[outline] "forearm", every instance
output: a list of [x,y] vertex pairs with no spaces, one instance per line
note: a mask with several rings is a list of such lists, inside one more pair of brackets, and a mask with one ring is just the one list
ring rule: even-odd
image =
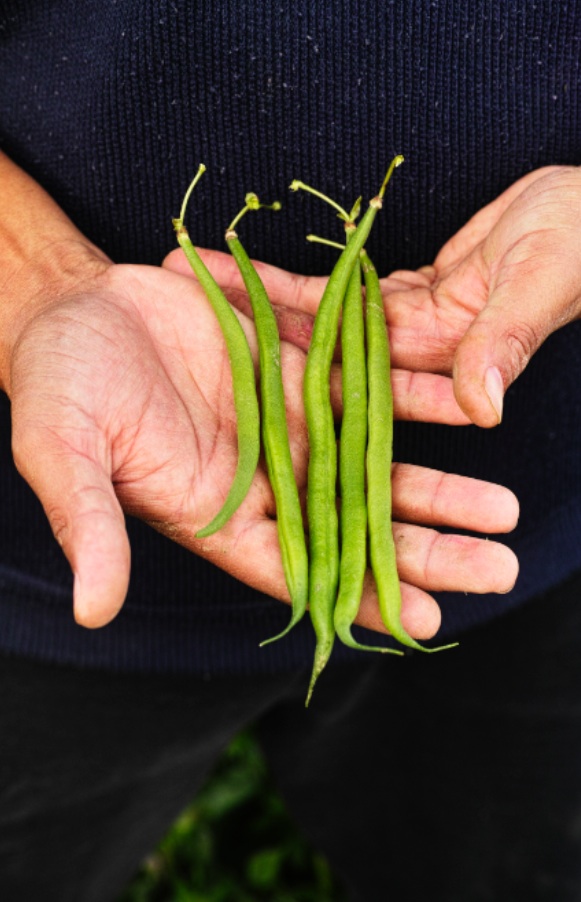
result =
[[10,357],[23,327],[35,313],[72,288],[96,269],[101,269],[108,260],[74,225],[62,210],[39,184],[0,152],[0,388],[10,393]]

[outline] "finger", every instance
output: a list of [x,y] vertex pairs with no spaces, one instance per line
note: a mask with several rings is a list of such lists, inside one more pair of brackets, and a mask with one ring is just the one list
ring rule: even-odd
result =
[[430,287],[436,277],[436,270],[432,265],[426,265],[414,271],[408,270],[396,270],[380,280],[382,291],[388,292],[417,287]]
[[[264,285],[272,304],[290,308],[295,311],[314,316],[318,308],[321,296],[327,283],[327,277],[314,277],[295,274],[266,263],[254,260],[253,263]],[[227,296],[245,293],[244,283],[237,266],[230,254],[214,250],[197,248],[199,254],[219,285]],[[191,271],[181,249],[177,249],[169,253],[161,265],[178,273],[190,275]]]
[[417,272],[423,275],[431,285],[437,276],[437,271],[434,265],[425,265],[419,268],[418,268]]
[[74,572],[74,617],[80,625],[90,628],[104,626],[114,618],[123,605],[128,589],[130,566],[130,549],[122,511],[107,473],[96,461],[38,433],[21,440],[16,430],[14,446],[14,459],[20,471],[42,503],[53,532]]
[[[274,522],[264,521],[255,528],[241,534],[235,544],[206,540],[202,546],[197,548],[197,552],[218,564],[237,578],[266,594],[289,604],[290,600],[282,569],[276,526]],[[402,583],[402,621],[409,634],[419,639],[432,638],[439,628],[441,619],[440,609],[435,599],[420,587]],[[375,585],[372,575],[369,570],[366,575],[362,599],[356,623],[361,626],[383,633],[386,629],[380,616]]]
[[519,513],[518,500],[511,491],[499,485],[476,479],[409,464],[395,463],[392,468],[393,508],[394,519],[431,526],[446,526],[485,533],[502,533],[511,531],[517,525]]
[[[308,350],[313,326],[313,316],[300,308],[305,305],[302,298],[302,289],[311,283],[303,277],[295,276],[275,267],[255,262],[255,266],[262,278],[277,320],[280,338],[304,350]],[[211,250],[197,249],[201,257],[231,304],[248,317],[252,317],[252,307],[240,272],[231,254]],[[162,266],[177,273],[195,278],[182,250],[179,248],[167,255]],[[307,305],[315,307],[313,294]]]
[[[231,254],[221,251],[196,248],[198,253],[228,299],[232,305],[248,316],[252,316],[252,309],[245,286],[237,265]],[[177,248],[166,256],[162,264],[162,268],[187,276],[197,281],[196,277],[181,248]]]
[[526,366],[531,357],[551,333],[577,316],[580,303],[581,265],[563,261],[559,232],[531,234],[510,252],[492,286],[488,302],[472,323],[456,350],[453,369],[455,393],[460,407],[477,426],[490,427],[497,425],[502,419],[504,393]]
[[[470,420],[459,406],[454,394],[453,382],[451,378],[427,373],[415,373],[408,370],[391,369],[391,374],[394,408],[394,416],[396,420],[438,423],[459,426],[470,424]],[[330,378],[331,392],[331,401],[335,417],[340,418],[342,411],[342,379],[340,366],[333,365]]]
[[[433,597],[422,589],[402,581],[401,586],[402,608],[401,617],[404,627],[409,634],[418,640],[432,638],[437,632],[441,624],[441,612],[439,606]],[[384,634],[388,632],[382,620],[379,609],[376,589],[372,574],[368,571],[365,578],[362,598],[355,624]]]
[[429,591],[458,591],[482,594],[491,592],[505,594],[513,588],[518,574],[518,562],[515,554],[506,546],[500,543],[461,535],[441,534],[435,530],[403,523],[394,522],[393,531],[396,548],[398,571],[402,580]]
[[471,422],[459,406],[454,394],[453,380],[448,377],[399,369],[391,369],[391,376],[394,404],[394,418],[399,420],[441,423],[451,425],[466,425]]
[[[402,621],[407,631],[417,639],[431,638],[440,627],[440,608],[429,592],[439,590],[481,592],[507,592],[516,578],[516,558],[504,545],[458,536],[443,536],[432,530],[396,523],[395,528],[399,568],[402,585]],[[172,538],[224,569],[233,576],[262,592],[286,603],[290,601],[282,569],[276,523],[266,518],[252,522],[252,528],[237,528],[235,515],[222,533],[199,542],[185,527],[172,529]],[[368,571],[356,624],[386,634],[378,608],[376,590],[372,575]]]
[[[290,600],[282,569],[276,524],[266,519],[253,525],[252,529],[241,530],[233,542],[229,536],[215,536],[201,542],[192,540],[184,534],[179,537],[174,533],[172,537],[195,549],[196,553],[212,561],[235,577],[263,593],[288,604]],[[416,586],[402,583],[402,621],[409,634],[418,639],[430,639],[439,629],[441,618],[439,605],[427,592]],[[386,633],[379,611],[375,586],[372,575],[367,572],[359,613],[356,621],[359,625],[382,633]]]
[[452,368],[454,353],[460,340],[464,335],[475,314],[458,303],[455,298],[448,297],[439,285],[437,289],[424,286],[416,286],[402,290],[391,291],[383,295],[389,334],[392,367],[414,371],[449,374]]

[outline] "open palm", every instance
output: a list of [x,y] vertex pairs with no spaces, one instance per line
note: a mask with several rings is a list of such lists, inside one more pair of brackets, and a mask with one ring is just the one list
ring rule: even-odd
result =
[[[75,574],[75,616],[84,626],[101,626],[113,618],[124,602],[129,577],[130,551],[124,524],[124,512],[141,517],[163,533],[247,583],[281,600],[288,600],[280,559],[273,498],[264,469],[259,467],[247,500],[222,530],[206,540],[195,539],[195,533],[221,506],[236,468],[237,449],[229,367],[225,347],[211,308],[192,278],[154,267],[104,265],[102,270],[73,291],[62,294],[28,320],[13,348],[8,389],[12,400],[15,463],[38,495]],[[431,527],[443,524],[494,531],[512,529],[518,512],[514,496],[499,487],[402,465],[394,470],[394,509],[403,522],[398,537],[400,573],[404,584],[404,623],[419,639],[433,634],[439,626],[439,610],[429,591],[443,588],[505,592],[516,578],[516,559],[503,545],[465,537],[441,536]],[[305,353],[295,345],[283,342],[282,361],[294,462],[299,485],[305,489],[307,446],[301,390]],[[446,421],[464,421],[445,382],[437,383],[431,401],[434,413]],[[372,585],[368,587],[358,622],[382,630]],[[409,389],[396,386],[396,408],[409,408]],[[253,323],[241,313],[240,318],[253,344]]]
[[[272,498],[264,473],[258,471],[242,517],[217,536],[199,542],[193,534],[213,517],[227,493],[237,460],[236,422],[233,413],[229,364],[219,329],[204,296],[189,283],[155,267],[110,266],[91,285],[51,306],[29,324],[13,353],[10,393],[12,402],[14,456],[18,467],[41,499],[52,526],[75,572],[76,615],[85,625],[100,625],[113,617],[125,598],[129,571],[129,550],[124,524],[123,511],[141,517],[166,534],[211,559],[220,559],[235,576],[252,581],[252,544],[260,545],[262,557],[276,561]],[[264,590],[276,588],[266,565]],[[240,525],[244,519],[254,521],[254,535]]]
[[[485,532],[500,532],[513,529],[519,508],[513,495],[500,487],[414,466],[395,465],[393,471],[395,531],[404,606],[403,618],[409,631],[420,637],[432,636],[439,624],[439,610],[428,592],[439,590],[484,592],[509,590],[516,577],[517,567],[514,555],[502,545],[471,538],[441,534],[431,527],[448,526]],[[273,302],[281,333],[286,339],[282,344],[282,358],[290,432],[294,442],[293,456],[300,490],[305,493],[308,448],[301,389],[305,355],[299,348],[308,347],[313,317],[303,313],[311,299],[320,294],[325,280],[301,278],[262,264],[257,264]],[[393,373],[395,413],[397,417],[461,425],[469,422],[454,400],[451,379],[436,375],[398,370]],[[212,251],[201,252],[224,291],[238,308],[248,312],[249,304],[237,268],[228,254]],[[379,617],[373,583],[369,580],[357,623],[379,630],[384,630]],[[186,282],[197,284],[180,250],[169,255],[164,264],[165,268],[186,277]],[[272,574],[276,579],[274,596],[286,598],[277,550],[271,563]],[[232,531],[234,536],[250,506],[244,505],[237,516],[215,539],[220,543]],[[340,373],[338,367],[332,376],[331,394],[340,415]],[[269,515],[275,515],[273,503],[269,497]],[[241,578],[256,585],[247,572]],[[268,536],[276,543],[273,531]]]

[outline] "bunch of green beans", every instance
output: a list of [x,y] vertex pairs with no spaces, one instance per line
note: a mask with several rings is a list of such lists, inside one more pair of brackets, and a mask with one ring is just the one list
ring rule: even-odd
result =
[[[238,439],[238,461],[235,476],[224,505],[208,525],[196,533],[197,538],[207,537],[222,528],[244,500],[250,488],[258,464],[261,432],[268,474],[276,504],[279,541],[284,573],[292,607],[290,623],[282,633],[262,643],[266,644],[285,635],[305,615],[308,599],[308,558],[301,505],[292,462],[286,417],[280,358],[280,343],[276,319],[263,284],[236,233],[235,226],[247,212],[265,207],[254,193],[246,194],[245,205],[226,230],[225,239],[244,281],[252,307],[259,351],[261,413],[260,417],[253,363],[247,339],[237,318],[224,295],[197,252],[184,225],[185,213],[190,194],[205,170],[203,163],[185,194],[179,218],[172,220],[177,238],[215,313],[223,333],[231,366]],[[277,201],[269,209],[281,209]]]
[[[261,644],[283,637],[303,616],[308,606],[316,640],[312,673],[306,700],[308,706],[316,682],[331,656],[335,636],[351,647],[400,655],[403,651],[387,646],[360,645],[350,633],[361,601],[368,558],[376,584],[381,617],[386,628],[400,644],[428,652],[442,650],[423,646],[409,635],[401,623],[401,594],[391,522],[391,478],[393,421],[388,334],[378,275],[364,248],[393,171],[404,159],[398,155],[392,162],[379,191],[356,227],[361,198],[348,213],[326,196],[297,180],[290,185],[292,190],[305,189],[331,203],[344,221],[347,240],[331,273],[316,314],[304,375],[304,401],[309,441],[307,499],[308,553],[300,501],[291,458],[280,364],[280,342],[276,320],[262,282],[239,239],[235,227],[246,212],[264,207],[255,194],[246,194],[245,205],[226,230],[225,240],[244,280],[253,311],[259,352],[261,415],[259,411],[252,359],[244,333],[227,301],[197,253],[182,222],[191,191],[205,168],[201,166],[185,197],[179,219],[173,221],[178,239],[219,320],[230,358],[238,433],[238,463],[233,483],[221,511],[196,536],[208,536],[222,527],[246,497],[257,467],[261,433],[268,474],[276,504],[278,531],[283,568],[292,606],[290,622],[283,632]],[[339,462],[341,517],[337,514],[336,489],[338,466],[334,418],[330,398],[330,372],[342,311],[343,407]],[[364,315],[362,272],[364,277],[366,302]]]

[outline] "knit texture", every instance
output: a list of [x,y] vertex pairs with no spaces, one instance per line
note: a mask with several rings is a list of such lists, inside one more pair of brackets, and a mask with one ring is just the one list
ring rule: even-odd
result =
[[[200,161],[209,168],[189,203],[188,224],[193,240],[201,246],[223,248],[223,230],[251,189],[266,200],[281,199],[285,209],[275,216],[248,217],[243,229],[250,254],[295,272],[329,273],[336,253],[303,240],[307,232],[341,236],[334,213],[307,195],[287,195],[290,181],[298,177],[350,206],[357,196],[373,196],[394,153],[407,157],[392,182],[368,247],[381,273],[430,262],[442,245],[467,219],[522,175],[545,164],[581,164],[581,2],[577,0],[496,3],[489,0],[345,0],[340,2],[187,0],[0,0],[0,146],[52,194],[80,229],[116,261],[156,264],[176,245],[170,222]],[[282,641],[260,650],[257,643],[285,625],[289,610],[238,583],[134,520],[128,523],[134,558],[128,602],[115,622],[101,631],[85,632],[71,620],[71,576],[35,498],[16,473],[10,457],[8,402],[1,398],[0,421],[0,648],[41,658],[121,670],[272,671],[310,664],[312,633],[306,621]],[[396,423],[395,458],[492,480],[513,488],[522,504],[519,527],[506,541],[517,551],[522,569],[515,589],[506,596],[440,596],[445,619],[439,638],[449,637],[509,610],[581,567],[581,412],[577,400],[581,374],[581,326],[574,324],[552,335],[506,396],[504,423],[493,431]]]

